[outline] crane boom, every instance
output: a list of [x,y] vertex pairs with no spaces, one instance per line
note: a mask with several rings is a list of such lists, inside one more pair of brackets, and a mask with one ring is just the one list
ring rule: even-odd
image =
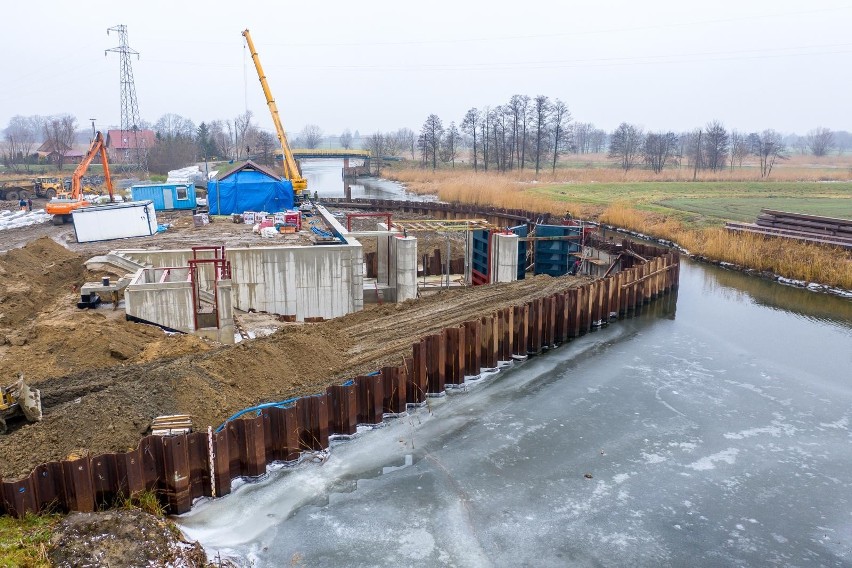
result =
[[281,122],[278,109],[272,94],[248,29],[241,32],[245,38],[261,84],[272,118],[281,147],[284,166],[285,178],[291,181],[296,196],[307,189],[307,180],[303,178],[289,146],[286,133]]

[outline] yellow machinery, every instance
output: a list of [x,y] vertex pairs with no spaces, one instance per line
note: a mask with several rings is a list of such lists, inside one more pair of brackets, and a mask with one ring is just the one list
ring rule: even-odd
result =
[[36,422],[42,420],[42,410],[39,390],[29,387],[23,380],[23,376],[19,374],[18,382],[8,387],[0,387],[0,434],[5,434],[7,430],[7,421],[17,416],[23,416],[28,422]]
[[113,202],[113,188],[110,173],[105,142],[101,133],[97,132],[90,148],[72,175],[70,192],[64,190],[48,202],[45,208],[47,213],[53,215],[53,223],[57,225],[72,221],[72,213],[76,208],[92,205],[83,198],[82,185],[82,179],[89,166],[96,156],[100,154],[104,172],[104,180],[110,196],[110,202]]
[[301,196],[302,192],[307,190],[307,180],[303,178],[288,143],[287,137],[279,116],[279,112],[270,89],[248,29],[241,32],[245,38],[258,74],[259,78],[272,118],[281,147],[284,167],[284,175],[287,180],[291,181],[295,195],[297,199]]

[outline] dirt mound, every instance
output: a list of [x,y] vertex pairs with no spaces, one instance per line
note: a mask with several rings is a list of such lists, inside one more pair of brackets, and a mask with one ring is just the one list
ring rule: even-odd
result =
[[69,251],[49,238],[42,237],[22,248],[10,250],[0,257],[0,319],[0,333],[7,332],[30,321],[46,306],[50,305],[58,296],[73,293],[74,288],[83,278],[84,270],[81,257]]
[[51,565],[59,567],[100,566],[123,567],[129,566],[172,567],[207,567],[206,555],[199,544],[185,542],[174,525],[164,520],[135,509],[124,510],[120,509],[101,513],[73,513],[64,518],[54,530],[49,555]]

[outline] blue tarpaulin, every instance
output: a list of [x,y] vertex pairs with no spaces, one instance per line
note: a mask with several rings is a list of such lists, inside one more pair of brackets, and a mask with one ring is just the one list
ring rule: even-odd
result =
[[260,171],[246,169],[236,172],[220,180],[211,181],[208,185],[208,207],[211,215],[228,215],[250,211],[256,211],[277,212],[292,209],[294,201],[292,185],[290,181],[273,178]]

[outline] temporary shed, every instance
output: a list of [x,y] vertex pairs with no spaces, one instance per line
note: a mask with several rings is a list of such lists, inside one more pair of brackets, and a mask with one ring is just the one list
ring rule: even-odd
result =
[[247,161],[223,173],[208,183],[208,207],[211,215],[227,215],[249,211],[279,212],[292,208],[294,201],[292,183],[283,179],[272,171],[251,161]]
[[72,212],[76,239],[79,243],[132,237],[147,236],[156,234],[158,226],[153,201],[143,201],[81,207]]
[[167,183],[163,184],[153,184],[135,185],[130,188],[133,201],[150,200],[153,202],[155,210],[190,210],[197,207],[195,186],[191,183]]

